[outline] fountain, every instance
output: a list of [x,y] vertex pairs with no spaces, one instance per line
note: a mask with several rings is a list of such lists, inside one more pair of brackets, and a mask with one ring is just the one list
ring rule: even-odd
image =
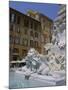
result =
[[[57,40],[57,36],[54,36],[52,43],[49,43],[45,45],[44,46],[45,49],[48,50],[48,54],[46,55],[39,54],[39,52],[38,52],[33,48],[32,48],[28,51],[27,55],[24,59],[24,60],[26,63],[26,65],[25,66],[21,68],[21,71],[17,70],[15,72],[17,73],[15,74],[13,74],[13,77],[11,78],[10,83],[11,86],[9,87],[12,87],[13,84],[13,87],[15,83],[15,88],[18,87],[18,84],[20,88],[22,84],[22,87],[33,87],[34,84],[34,87],[39,86],[52,86],[61,85],[65,85],[66,83],[66,76],[65,78],[66,74],[65,76],[66,72],[65,71],[66,67],[65,62],[66,64],[65,59],[65,44],[64,40],[63,40],[59,37],[59,40],[58,38]],[[62,36],[64,37],[61,38],[65,37],[63,35],[64,35],[65,35],[64,33],[66,32],[64,31],[63,31]],[[16,75],[15,78],[14,75]],[[15,82],[14,83],[14,84],[11,83]],[[59,35],[60,37],[61,35]],[[21,76],[18,76],[19,75]]]
[[29,80],[30,75],[25,75],[25,79]]
[[[52,81],[54,78],[55,82],[56,82],[63,78],[64,81],[65,77],[65,50],[64,52],[65,48],[65,42],[66,41],[62,40],[65,36],[64,37],[65,33],[65,29],[62,33],[57,33],[56,36],[53,36],[52,43],[47,43],[44,47],[47,51],[48,49],[48,54],[46,55],[39,54],[34,48],[31,48],[28,52],[26,58],[25,56],[26,66],[25,73],[24,71],[24,67],[22,67],[22,72],[24,72],[25,74],[25,79],[29,80],[29,78],[37,76],[36,77],[36,78],[41,77],[39,78],[43,78],[43,76],[46,81],[46,76],[51,78],[49,79]],[[62,36],[62,38],[59,37]],[[57,37],[58,35],[58,39]],[[51,79],[52,77],[52,80]]]

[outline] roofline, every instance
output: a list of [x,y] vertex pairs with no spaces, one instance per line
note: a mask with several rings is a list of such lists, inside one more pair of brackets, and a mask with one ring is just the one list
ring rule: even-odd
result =
[[[45,17],[52,22],[53,22],[53,19],[52,19],[46,15],[41,13],[38,11],[37,11],[30,9],[32,11],[33,11],[39,14],[40,15],[41,15]],[[29,10],[27,11],[28,13],[29,11]]]
[[15,9],[10,7],[9,10],[11,9],[27,17],[39,23],[41,22],[37,20],[21,12]]
[[53,20],[47,16],[41,13],[39,13],[40,15],[46,17],[49,21],[53,22]]

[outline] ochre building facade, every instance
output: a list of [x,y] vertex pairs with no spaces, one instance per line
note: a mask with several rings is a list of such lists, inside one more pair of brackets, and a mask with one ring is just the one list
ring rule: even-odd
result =
[[51,42],[51,31],[50,31],[52,27],[53,23],[51,20],[46,17],[42,15],[39,16],[41,16],[41,20],[37,20],[37,19],[30,17],[32,16],[26,15],[14,9],[10,8],[9,10],[10,14],[9,12],[9,19],[10,17],[9,22],[9,34],[10,40],[9,38],[10,50],[10,61],[22,60],[22,58],[24,58],[27,54],[28,50],[31,48],[35,48],[39,53],[43,53],[44,47],[43,49],[43,45],[44,45],[49,42]]

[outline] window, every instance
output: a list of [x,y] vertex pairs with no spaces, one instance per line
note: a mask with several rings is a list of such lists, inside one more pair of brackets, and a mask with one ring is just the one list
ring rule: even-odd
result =
[[18,16],[17,19],[17,24],[20,24],[20,16]]
[[13,31],[14,27],[13,25],[10,25],[10,31]]
[[33,31],[30,31],[30,36],[34,37],[33,36]]
[[34,45],[32,44],[34,44],[32,39],[31,41],[30,39],[30,46],[33,47]]
[[21,28],[17,27],[17,32],[20,33],[20,29]]
[[35,47],[38,47],[38,42],[36,40],[34,43]]
[[19,59],[19,55],[13,55],[13,60],[15,61]]
[[27,50],[22,50],[22,55],[25,56],[26,56],[27,52]]
[[27,39],[23,39],[22,42],[23,47],[24,46],[28,46],[28,40]]
[[13,38],[14,37],[10,36],[10,44],[14,43],[13,42]]
[[28,31],[27,29],[24,29],[24,33],[25,35],[29,32]]
[[16,44],[20,44],[20,38],[16,36],[14,39],[14,43]]
[[16,22],[16,16],[13,12],[11,15],[10,13],[10,22],[14,22],[12,23]]
[[20,33],[20,28],[18,26],[17,32]]
[[13,51],[13,53],[19,53],[19,49],[18,48],[14,48]]
[[38,24],[36,23],[34,23],[34,30],[37,30],[38,28]]
[[33,27],[33,22],[31,21],[30,26],[31,30]]
[[29,27],[29,20],[28,19],[24,19],[24,25],[25,27]]
[[35,32],[35,37],[39,38],[38,37],[38,33],[36,32]]
[[17,27],[16,25],[14,31],[18,33],[20,33],[20,28],[18,24]]
[[11,34],[10,36],[10,44],[13,44],[14,42],[14,38]]

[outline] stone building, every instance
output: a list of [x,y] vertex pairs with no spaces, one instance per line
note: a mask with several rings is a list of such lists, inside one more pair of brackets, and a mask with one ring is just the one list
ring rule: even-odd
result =
[[[42,48],[46,43],[50,43],[52,38],[52,34],[53,24],[53,20],[52,20],[48,17],[43,14],[40,13],[35,11],[29,10],[27,13],[27,15],[35,19],[36,20],[38,20],[41,24],[41,29],[42,27],[41,33],[42,31]],[[44,49],[43,47],[42,52],[44,55]]]
[[53,25],[53,21],[46,16],[37,12],[35,12],[29,11],[27,14],[27,15],[20,12],[14,9],[10,8],[9,10],[10,14],[9,12],[9,19],[10,17],[9,22],[9,31],[10,41],[9,39],[10,47],[10,59],[11,61],[22,60],[23,57],[27,55],[28,50],[31,48],[35,48],[39,53],[43,53],[44,55],[45,51],[44,53],[44,48],[43,46],[47,43],[51,42],[52,33],[51,32]]
[[41,37],[42,36],[41,29],[41,23],[39,21],[32,18],[31,17],[24,14],[14,9],[10,8],[9,11],[9,19],[10,17],[9,22],[9,31],[10,41],[9,39],[10,47],[10,60],[14,61],[18,60],[22,60],[23,57],[26,56],[27,52],[31,47],[36,49],[36,51],[37,49],[40,54],[41,52],[41,48],[42,50],[41,45],[42,47],[41,42],[42,44],[41,40],[42,42]]

